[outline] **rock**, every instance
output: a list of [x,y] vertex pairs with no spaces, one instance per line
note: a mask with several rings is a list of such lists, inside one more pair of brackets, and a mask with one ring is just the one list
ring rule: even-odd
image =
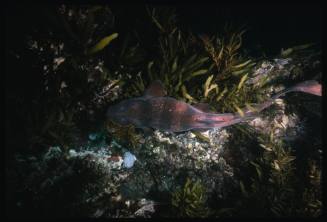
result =
[[134,163],[137,159],[136,158],[134,154],[133,156],[133,154],[129,152],[125,152],[124,155],[123,161],[123,165],[125,168],[129,168],[133,167]]
[[143,217],[147,218],[152,216],[150,215],[153,214],[155,212],[154,203],[155,202],[144,199],[141,199],[138,203],[139,208],[140,207],[137,211],[135,211],[134,215],[139,217]]

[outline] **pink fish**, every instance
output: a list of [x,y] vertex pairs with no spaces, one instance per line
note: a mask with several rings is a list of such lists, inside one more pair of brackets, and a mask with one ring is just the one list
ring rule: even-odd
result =
[[228,113],[220,114],[209,112],[207,108],[203,104],[193,105],[188,104],[182,101],[177,100],[171,97],[167,97],[165,89],[160,81],[154,81],[145,92],[144,96],[125,100],[122,101],[116,105],[109,107],[107,111],[107,118],[119,124],[124,125],[132,124],[137,128],[141,128],[146,130],[150,128],[170,132],[181,132],[191,130],[202,130],[214,128],[221,128],[252,119],[262,110],[273,104],[274,100],[287,93],[293,91],[299,91],[319,96],[321,96],[321,85],[317,82],[313,80],[309,80],[298,84],[277,94],[267,101],[255,107],[255,111],[247,110],[244,111],[244,117],[237,113]]

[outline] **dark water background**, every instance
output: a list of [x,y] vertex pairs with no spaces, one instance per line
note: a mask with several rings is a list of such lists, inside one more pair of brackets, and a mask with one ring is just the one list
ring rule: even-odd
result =
[[271,2],[265,5],[237,5],[226,7],[219,7],[217,4],[214,8],[209,5],[192,5],[187,9],[180,7],[178,10],[182,23],[188,24],[192,24],[192,28],[198,32],[203,32],[214,33],[218,26],[223,26],[227,20],[233,24],[241,26],[245,24],[247,31],[244,35],[244,48],[250,49],[255,49],[259,47],[269,54],[279,53],[281,48],[287,48],[293,45],[302,44],[309,42],[314,42],[321,45],[322,25],[322,8],[317,5],[280,4]]
[[[167,6],[172,6],[176,8],[178,22],[181,27],[196,34],[214,34],[228,22],[240,26],[244,26],[248,30],[244,36],[244,47],[250,50],[258,47],[268,53],[278,53],[281,48],[286,48],[298,44],[304,44],[310,42],[321,44],[322,36],[322,6],[318,5],[302,4],[282,4],[278,3],[258,4],[238,4],[227,6],[216,4],[191,4],[185,5],[179,4],[164,5]],[[43,7],[48,8],[54,7],[57,5],[9,5],[6,9],[6,40],[10,42],[13,39],[19,38],[22,34],[30,31],[32,27],[37,25],[46,26],[44,15]],[[148,18],[143,4],[125,5],[112,5],[113,11],[124,15],[118,22],[125,23],[127,29],[132,28],[135,23],[141,23]]]

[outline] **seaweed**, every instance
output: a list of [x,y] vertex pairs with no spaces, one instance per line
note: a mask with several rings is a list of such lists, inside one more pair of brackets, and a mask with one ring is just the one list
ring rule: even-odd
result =
[[[299,193],[301,188],[297,184],[299,183],[299,179],[296,175],[296,168],[295,161],[296,157],[292,154],[292,150],[288,147],[280,140],[274,140],[273,132],[269,135],[259,135],[258,140],[260,149],[263,149],[262,155],[260,155],[255,159],[248,162],[250,168],[252,168],[253,175],[250,180],[247,179],[239,181],[239,187],[242,198],[233,209],[234,215],[250,215],[254,214],[258,216],[269,215],[277,217],[297,215],[300,216],[304,216],[308,215],[308,211],[317,216],[321,211],[321,202],[315,197],[308,195],[308,189],[317,189],[315,188],[305,188],[302,196],[297,194]],[[315,167],[314,169],[315,175],[311,178],[315,178],[319,177],[319,169],[317,172]],[[306,206],[305,210],[301,211],[303,206]],[[247,206],[252,202],[253,206]]]
[[204,217],[208,216],[209,212],[208,208],[205,205],[206,200],[205,197],[205,190],[203,186],[201,185],[200,181],[194,182],[191,179],[187,178],[186,182],[182,188],[176,190],[172,195],[172,205],[177,211],[177,215],[180,217]]

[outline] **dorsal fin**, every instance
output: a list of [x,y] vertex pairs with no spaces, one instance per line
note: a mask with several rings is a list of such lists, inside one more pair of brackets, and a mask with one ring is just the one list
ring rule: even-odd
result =
[[144,96],[145,97],[161,97],[166,96],[167,93],[161,81],[159,80],[154,80],[145,91]]
[[210,105],[206,103],[195,103],[197,104],[193,104],[192,106],[201,111],[205,112],[209,112],[213,113],[214,112],[210,110]]

